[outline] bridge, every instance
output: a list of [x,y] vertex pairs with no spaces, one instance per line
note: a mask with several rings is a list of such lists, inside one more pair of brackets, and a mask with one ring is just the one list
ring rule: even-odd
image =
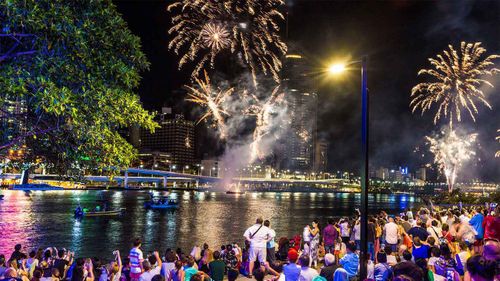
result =
[[[91,183],[106,183],[115,182],[125,188],[131,188],[135,184],[148,183],[153,184],[157,187],[167,187],[170,182],[175,189],[178,183],[184,184],[188,187],[193,187],[197,188],[201,185],[210,186],[216,185],[226,179],[215,177],[160,170],[155,170],[135,168],[129,168],[121,171],[119,175],[111,176],[92,175],[84,176],[85,180]],[[340,187],[344,181],[340,179],[327,179],[311,180],[293,179],[271,178],[251,178],[235,177],[231,181],[244,186],[277,187],[309,186],[314,187]],[[30,178],[37,180],[47,180],[51,178],[55,179],[60,176],[54,175],[30,174]],[[20,179],[20,174],[1,174],[0,179]]]

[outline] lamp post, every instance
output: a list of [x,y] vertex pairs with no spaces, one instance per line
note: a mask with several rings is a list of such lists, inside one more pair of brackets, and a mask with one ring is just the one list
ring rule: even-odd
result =
[[[360,256],[360,269],[359,273],[361,281],[367,278],[367,257],[368,243],[367,239],[368,217],[368,175],[369,153],[369,149],[368,145],[369,141],[369,100],[367,88],[367,56],[363,56],[361,60],[348,63],[347,65],[357,64],[361,64],[361,108],[362,112],[361,129],[361,150],[362,154],[361,169],[361,181],[360,224],[361,233]],[[345,70],[346,65],[339,64],[329,66],[328,71],[333,74],[339,73]]]

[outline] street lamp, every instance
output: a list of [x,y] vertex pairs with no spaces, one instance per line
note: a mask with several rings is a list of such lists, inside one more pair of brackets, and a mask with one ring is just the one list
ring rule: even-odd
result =
[[361,140],[362,144],[361,148],[362,154],[361,179],[361,206],[360,210],[361,226],[360,265],[360,280],[366,279],[367,275],[367,253],[368,245],[367,236],[368,220],[367,222],[368,214],[368,172],[369,150],[368,146],[369,136],[369,129],[368,125],[369,121],[369,102],[367,88],[367,56],[363,56],[361,60],[352,62],[345,64],[332,64],[328,69],[329,74],[337,74],[346,70],[347,66],[355,64],[361,64],[361,108],[362,112],[361,133]]

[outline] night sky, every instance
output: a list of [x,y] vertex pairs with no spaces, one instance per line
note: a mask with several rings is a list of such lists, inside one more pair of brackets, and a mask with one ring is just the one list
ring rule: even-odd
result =
[[[288,35],[283,22],[282,28],[283,36],[291,47],[300,50],[319,68],[327,61],[337,58],[357,58],[364,54],[369,56],[368,84],[371,102],[370,129],[371,165],[388,167],[409,166],[411,170],[430,161],[430,155],[421,156],[421,152],[413,152],[418,145],[425,150],[424,138],[441,128],[432,124],[432,113],[422,117],[418,114],[412,115],[409,109],[411,87],[426,78],[417,78],[418,69],[429,66],[426,58],[433,57],[451,44],[458,46],[461,41],[473,42],[481,41],[489,54],[500,53],[500,1],[338,1],[288,0],[282,11],[288,14]],[[143,50],[151,63],[151,70],[142,74],[143,80],[138,91],[145,108],[158,111],[162,105],[172,106],[176,112],[182,112],[190,118],[197,118],[192,113],[194,108],[183,101],[185,96],[181,86],[189,82],[189,69],[179,72],[177,68],[178,57],[168,50],[170,15],[165,8],[171,1],[139,1],[114,1],[132,31],[142,39]],[[329,166],[331,170],[345,170],[358,171],[360,155],[360,139],[359,135],[360,115],[359,72],[354,70],[343,78],[327,81],[318,79],[316,85],[319,95],[318,134],[329,141]],[[476,124],[466,117],[460,126],[468,132],[478,132],[480,146],[477,150],[478,161],[473,165],[467,167],[466,177],[490,181],[500,181],[500,159],[494,159],[494,151],[500,149],[500,144],[495,141],[496,129],[500,127],[500,74],[491,79],[496,88],[487,92],[493,111],[481,105]],[[199,154],[210,153],[202,148],[211,146],[200,146]]]

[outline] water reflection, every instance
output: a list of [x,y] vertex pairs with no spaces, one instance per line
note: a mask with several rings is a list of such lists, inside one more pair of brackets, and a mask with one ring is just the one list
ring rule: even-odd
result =
[[[157,211],[144,209],[144,202],[150,198],[147,191],[87,191],[35,192],[28,195],[20,191],[1,191],[6,196],[0,203],[0,253],[9,255],[16,243],[23,243],[28,248],[53,246],[70,248],[82,256],[109,255],[114,250],[128,251],[132,240],[136,237],[142,237],[146,253],[155,249],[163,251],[168,247],[172,248],[181,247],[187,251],[195,244],[206,242],[215,247],[223,243],[243,242],[242,232],[260,216],[270,220],[278,235],[290,237],[301,232],[302,227],[318,217],[324,223],[328,217],[335,217],[352,215],[354,209],[358,207],[359,194],[335,193],[299,193],[285,192],[281,193],[263,192],[248,193],[243,195],[230,195],[225,193],[176,191],[169,195],[179,201],[179,209],[174,211]],[[378,194],[369,196],[369,207],[372,213],[382,209],[395,213],[412,206],[419,200],[407,195],[384,195]],[[79,202],[85,207],[94,208],[100,200],[109,200],[111,209],[126,208],[124,215],[118,218],[85,218],[80,221],[73,219],[73,211]],[[155,192],[154,195],[167,195],[167,192]]]

